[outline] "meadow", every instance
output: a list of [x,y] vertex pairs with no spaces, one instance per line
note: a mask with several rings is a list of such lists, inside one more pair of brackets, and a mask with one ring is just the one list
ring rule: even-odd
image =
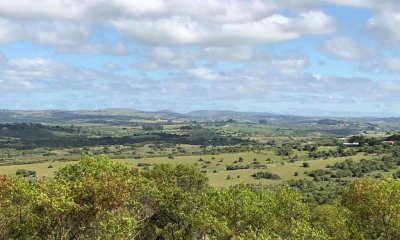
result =
[[[361,159],[369,159],[376,158],[378,154],[370,154],[360,153],[351,157],[333,157],[326,159],[308,160],[304,151],[294,151],[299,156],[299,160],[295,162],[289,162],[288,159],[277,155],[272,151],[262,151],[258,153],[254,152],[228,153],[212,155],[208,154],[200,155],[178,156],[172,158],[168,157],[146,157],[138,159],[132,158],[112,158],[113,161],[119,162],[130,168],[137,168],[142,170],[147,168],[151,168],[153,165],[166,163],[174,165],[179,164],[185,164],[192,165],[204,173],[208,177],[210,185],[220,187],[224,187],[238,184],[242,182],[254,184],[279,184],[285,181],[305,178],[312,180],[312,178],[304,174],[305,171],[321,169],[326,169],[326,165],[342,162],[347,159],[351,159],[357,162]],[[23,169],[35,171],[37,176],[52,178],[58,169],[68,164],[76,164],[77,161],[65,160],[67,161],[47,160],[46,161],[32,164],[0,166],[0,173],[11,175],[15,174],[18,169]],[[282,178],[278,180],[256,179],[250,175],[263,170],[279,175]],[[263,166],[259,168],[242,169],[234,170],[226,170],[226,166],[241,166],[252,165],[255,161],[259,161]],[[306,168],[302,166],[302,163],[308,161],[310,166]],[[238,162],[240,158],[244,158],[242,162]],[[298,176],[294,176],[295,172],[297,172]]]
[[[352,148],[346,147],[347,155],[338,155],[337,151],[349,137],[358,135],[343,135],[343,132],[353,131],[358,134],[362,133],[366,139],[378,139],[382,141],[391,134],[386,131],[368,131],[371,125],[351,124],[337,126],[309,124],[295,124],[281,125],[233,122],[175,123],[171,122],[162,124],[156,121],[147,121],[140,124],[121,125],[90,123],[34,125],[36,124],[26,124],[11,126],[4,125],[0,132],[3,146],[0,150],[0,173],[13,175],[20,169],[34,171],[36,176],[52,178],[58,169],[68,164],[75,164],[83,153],[90,153],[94,155],[107,155],[114,161],[119,162],[130,168],[136,168],[142,170],[151,169],[154,165],[163,163],[192,165],[208,177],[211,186],[224,187],[243,183],[269,185],[277,185],[291,180],[306,179],[313,180],[313,178],[304,172],[327,168],[327,166],[350,159],[357,163],[361,160],[377,159],[388,154],[387,146],[381,144],[379,149],[373,146]],[[276,179],[262,179],[252,176],[259,172],[268,172],[280,176]],[[398,170],[393,168],[381,174],[390,175]],[[23,142],[31,142],[31,147],[23,146]],[[370,172],[366,175],[376,174],[376,172]]]
[[[397,216],[393,221],[380,223],[380,217],[372,208],[380,207],[383,200],[388,207],[399,204],[397,198],[389,197],[398,195],[400,172],[399,125],[376,122],[312,120],[294,118],[295,122],[283,122],[194,119],[132,119],[128,116],[120,116],[117,120],[102,114],[91,120],[84,114],[83,120],[39,122],[0,122],[0,220],[0,234],[7,239],[53,239],[56,235],[60,239],[94,239],[147,239],[233,239],[277,239],[375,239],[378,235],[388,239],[397,239],[400,235],[396,227],[399,222]],[[372,231],[367,231],[364,224],[370,224]],[[346,146],[346,142],[358,143],[354,146]],[[398,208],[390,208],[399,216]],[[365,220],[364,214],[373,217]],[[365,185],[361,193],[358,188]],[[359,194],[365,194],[360,201]]]

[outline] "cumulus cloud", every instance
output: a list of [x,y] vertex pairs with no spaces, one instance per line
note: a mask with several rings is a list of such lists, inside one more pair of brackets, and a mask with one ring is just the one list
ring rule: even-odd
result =
[[[323,0],[324,2],[333,4],[342,5],[357,7],[371,7],[377,2],[374,0]],[[382,0],[384,1],[386,0]]]
[[148,19],[119,19],[112,21],[112,24],[120,31],[126,34],[132,38],[151,43],[164,45],[185,44],[194,44],[220,46],[227,45],[241,45],[266,42],[272,42],[283,41],[296,38],[309,34],[324,34],[329,33],[335,30],[335,25],[334,21],[331,17],[320,11],[310,11],[293,18],[278,14],[269,15],[263,18],[252,21],[239,22],[235,21],[225,23],[201,21],[191,16],[181,16],[175,15],[162,18]]
[[66,47],[70,46],[74,46],[79,44],[85,40],[88,36],[88,29],[84,26],[80,24],[76,23],[66,22],[51,22],[41,21],[37,22],[13,21],[7,20],[9,19],[0,18],[0,42],[12,42],[20,40],[32,40],[40,43]]
[[[60,61],[43,58],[20,58],[10,59],[4,58],[2,66],[0,69],[0,90],[1,94],[11,94],[16,91],[17,92],[60,92],[68,90],[74,90],[89,89],[95,92],[106,92],[110,93],[113,88],[118,88],[119,85],[133,80],[131,78],[113,73],[101,71],[94,69],[74,66]],[[125,92],[134,88],[125,87]]]
[[[398,101],[398,92],[400,89],[396,81],[388,80],[383,80],[377,82],[367,78],[358,78],[340,77],[333,75],[314,75],[306,73],[300,73],[296,76],[290,76],[280,73],[261,73],[262,71],[251,72],[242,70],[229,73],[223,73],[209,69],[203,68],[189,71],[169,80],[164,89],[164,93],[177,97],[182,100],[197,99],[200,95],[204,101],[222,101],[229,99],[233,102],[250,100],[257,101],[280,102],[296,102],[302,104],[308,104],[317,102],[321,104],[343,103],[347,104],[356,101],[356,99],[368,102],[377,102]],[[201,83],[207,82],[208,84]]]
[[10,18],[23,18],[21,19],[33,18],[44,19],[42,18],[57,19],[72,19],[76,20],[82,17],[86,1],[80,0],[38,0],[34,1],[28,0],[17,0],[13,1],[0,1],[0,16]]
[[374,48],[365,47],[360,44],[349,38],[342,37],[338,37],[327,41],[323,44],[322,48],[328,53],[340,58],[355,60],[359,60],[366,59],[374,57],[378,53]]
[[[399,90],[395,73],[400,71],[400,60],[393,54],[387,58],[385,49],[378,54],[379,45],[363,45],[347,37],[339,37],[343,32],[339,21],[347,21],[326,5],[336,5],[341,7],[367,9],[371,15],[367,22],[364,15],[356,19],[365,21],[356,23],[354,28],[362,25],[385,43],[397,43],[400,39],[400,33],[397,27],[400,23],[398,0],[392,0],[221,0],[128,0],[14,0],[0,2],[0,44],[29,43],[40,47],[25,57],[8,58],[0,54],[0,92],[2,96],[17,92],[38,93],[42,94],[85,91],[93,96],[114,94],[118,96],[139,96],[143,102],[158,104],[166,108],[183,103],[194,107],[202,95],[204,106],[211,105],[220,106],[230,101],[255,102],[288,102],[340,104],[361,101],[399,101],[396,94]],[[321,46],[325,52],[338,58],[358,61],[366,67],[369,63],[373,73],[360,73],[361,76],[372,75],[364,78],[356,77],[341,77],[341,71],[334,72],[330,60],[312,50],[313,46]],[[70,54],[98,55],[88,67],[79,66],[79,58]],[[46,49],[45,53],[33,56],[39,48]],[[385,73],[385,79],[377,77],[380,73]],[[368,39],[365,43],[376,44]],[[130,62],[133,68],[126,68]],[[76,65],[70,63],[76,60]]]
[[393,44],[397,44],[400,40],[400,30],[398,26],[400,25],[400,9],[397,5],[397,7],[385,9],[377,14],[373,17],[368,20],[367,24],[367,28],[375,34],[381,40],[386,43]]
[[398,0],[381,0],[377,1],[373,0],[324,0],[327,2],[335,4],[344,5],[363,8],[369,9],[373,16],[369,18],[365,24],[366,29],[374,35],[384,43],[393,45],[397,44],[400,39],[400,31],[398,27],[400,23],[400,6]]
[[239,45],[256,43],[284,41],[310,34],[326,34],[334,31],[336,27],[334,19],[322,11],[305,8],[293,16],[288,16],[278,13],[283,8],[302,8],[290,1],[283,2],[254,0],[247,1],[239,0],[222,1],[218,0],[194,0],[189,3],[182,0],[169,0],[129,1],[115,0],[111,1],[97,0],[39,0],[34,2],[26,0],[16,0],[11,3],[0,2],[0,17],[1,34],[0,41],[7,42],[21,40],[30,40],[57,46],[67,46],[81,44],[88,40],[91,27],[97,24],[110,25],[135,40],[147,43],[165,45],[178,44],[227,45]]
[[[398,21],[398,8],[395,0],[383,0],[378,2],[371,0],[283,0],[279,1],[267,0],[232,0],[228,1],[218,0],[194,0],[189,2],[182,0],[134,0],[130,1],[118,0],[107,1],[103,0],[15,0],[11,2],[0,2],[0,41],[6,42],[20,40],[30,40],[57,45],[81,44],[87,40],[91,27],[98,24],[111,25],[134,40],[148,43],[165,45],[172,44],[235,45],[240,45],[252,43],[284,41],[311,34],[324,34],[333,32],[336,28],[335,19],[318,9],[322,3],[348,6],[368,8],[377,13],[368,22],[367,27],[377,33],[398,41],[400,34],[397,29]],[[280,12],[286,9],[293,11],[291,15],[285,15]]]

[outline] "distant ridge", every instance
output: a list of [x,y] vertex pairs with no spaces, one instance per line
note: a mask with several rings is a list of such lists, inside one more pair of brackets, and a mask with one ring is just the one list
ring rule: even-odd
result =
[[186,113],[178,113],[170,110],[146,111],[128,108],[106,108],[95,110],[0,110],[0,122],[83,122],[114,123],[127,123],[145,121],[178,121],[183,122],[200,121],[225,121],[232,120],[240,122],[259,123],[302,123],[333,125],[348,122],[381,122],[395,124],[400,124],[400,117],[376,118],[378,117],[333,117],[321,116],[309,117],[286,114],[276,114],[264,112],[247,112],[224,110],[199,110]]
[[187,114],[187,115],[192,116],[240,116],[245,114],[248,115],[254,115],[267,116],[265,117],[272,116],[279,116],[276,114],[261,112],[242,112],[238,111],[220,110],[198,110],[196,111],[192,111],[188,113]]

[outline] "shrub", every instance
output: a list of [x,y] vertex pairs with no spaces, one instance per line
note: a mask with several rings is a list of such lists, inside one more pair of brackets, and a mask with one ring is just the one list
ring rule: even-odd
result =
[[252,178],[253,177],[257,179],[263,178],[264,179],[276,180],[281,179],[279,175],[268,172],[258,172],[254,174],[252,174]]

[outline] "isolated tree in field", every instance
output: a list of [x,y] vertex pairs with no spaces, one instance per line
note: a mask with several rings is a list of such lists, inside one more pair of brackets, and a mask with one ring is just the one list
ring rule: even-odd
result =
[[283,147],[278,147],[276,150],[276,154],[282,156],[289,156],[293,154],[293,149],[289,146],[281,146]]

